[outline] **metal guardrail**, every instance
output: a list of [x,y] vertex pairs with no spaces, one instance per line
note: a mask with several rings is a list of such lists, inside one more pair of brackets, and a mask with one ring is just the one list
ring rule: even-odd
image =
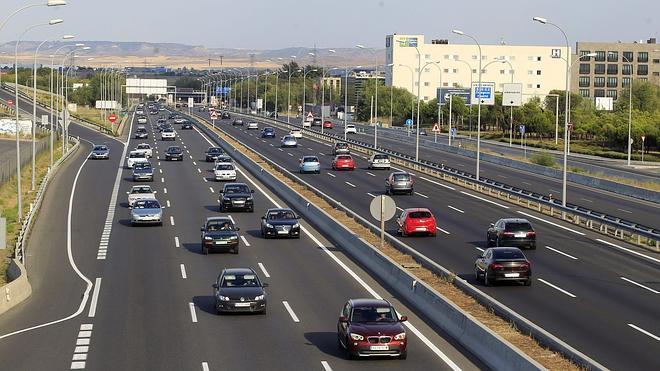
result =
[[67,159],[79,148],[80,140],[77,138],[69,136],[69,140],[76,142],[67,153],[54,163],[53,167],[47,172],[42,181],[37,192],[34,202],[30,204],[30,208],[26,216],[23,221],[16,243],[14,254],[16,258],[23,264],[25,265],[25,255],[24,246],[36,215],[41,206],[46,189],[52,177],[61,164]]
[[284,121],[270,118],[259,117],[233,112],[237,114],[288,128],[297,128],[311,136],[324,141],[335,142],[339,141],[348,143],[351,148],[367,154],[375,152],[388,154],[396,164],[436,177],[441,178],[492,196],[514,202],[520,205],[568,222],[651,249],[655,251],[660,251],[660,230],[580,206],[568,203],[566,207],[562,206],[560,200],[544,195],[483,177],[478,180],[473,174],[449,167],[443,164],[425,160],[415,161],[414,157],[387,149],[375,148],[371,145],[352,139],[344,139],[338,135],[323,133],[294,124],[288,124]]

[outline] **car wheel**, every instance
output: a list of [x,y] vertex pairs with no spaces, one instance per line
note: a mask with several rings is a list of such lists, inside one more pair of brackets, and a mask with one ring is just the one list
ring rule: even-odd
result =
[[266,306],[260,313],[260,314],[265,315],[267,314],[267,311]]
[[480,277],[479,271],[477,266],[475,264],[474,271],[474,276],[476,281],[480,281],[481,278]]
[[487,268],[484,272],[483,281],[485,286],[492,286],[492,284],[491,280],[488,275],[488,271]]
[[337,334],[337,346],[339,349],[343,349],[344,347],[340,339],[340,336],[338,332]]
[[407,352],[404,352],[400,354],[399,359],[403,360],[407,359]]
[[209,251],[209,249],[203,246],[202,247],[202,252],[204,255],[208,255]]
[[236,247],[232,250],[232,254],[237,254],[239,253],[239,249],[240,248]]
[[536,248],[536,244],[534,243],[535,244],[531,244],[529,247],[531,250],[535,250]]
[[527,286],[531,286],[532,284],[532,279],[531,277],[529,278],[526,280],[525,279],[524,285]]
[[355,358],[351,352],[350,351],[348,344],[348,338],[346,338],[346,345],[345,349],[346,359],[351,360],[353,360]]

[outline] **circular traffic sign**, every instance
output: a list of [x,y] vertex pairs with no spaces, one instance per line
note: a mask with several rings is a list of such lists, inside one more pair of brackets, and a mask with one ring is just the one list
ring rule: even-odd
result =
[[376,197],[371,201],[370,208],[371,215],[377,220],[381,221],[381,214],[384,221],[390,220],[395,215],[396,211],[396,205],[394,200],[390,197],[386,195],[381,195]]
[[13,105],[13,100],[9,99],[8,101],[7,99],[7,103],[9,107],[12,107]]
[[118,117],[114,114],[110,114],[108,117],[108,119],[110,122],[114,124],[117,121]]

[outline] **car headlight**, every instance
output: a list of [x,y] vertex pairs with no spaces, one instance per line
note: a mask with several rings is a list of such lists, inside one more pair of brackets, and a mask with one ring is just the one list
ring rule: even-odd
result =
[[265,225],[267,228],[273,228],[273,225],[268,223]]
[[231,241],[232,240],[234,240],[238,239],[238,236],[230,236]]
[[256,301],[263,300],[265,299],[265,295],[261,294],[263,295],[260,295],[256,296],[254,300]]
[[406,338],[406,334],[407,333],[404,332],[400,333],[394,336],[394,340],[404,340]]
[[230,201],[230,198],[228,197],[223,197],[223,201]]
[[295,229],[295,228],[299,228],[300,226],[300,224],[299,223],[296,223],[291,227]]
[[350,336],[352,340],[360,341],[364,340],[364,336],[363,336],[359,334],[354,333],[350,333]]
[[230,300],[229,297],[224,296],[220,295],[218,296],[219,300],[224,301],[228,301]]
[[246,198],[247,201],[251,201],[254,199],[252,198],[254,197],[250,196]]
[[211,239],[213,238],[209,236],[205,236],[204,239],[204,240],[209,241],[213,240]]

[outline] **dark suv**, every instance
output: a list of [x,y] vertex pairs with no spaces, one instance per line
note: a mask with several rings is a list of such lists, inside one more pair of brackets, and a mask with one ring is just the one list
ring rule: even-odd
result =
[[209,147],[205,154],[205,158],[206,162],[212,162],[216,160],[218,156],[223,154],[223,150],[219,147]]
[[170,160],[175,161],[181,161],[183,160],[183,156],[182,149],[178,146],[171,146],[167,148],[165,155],[165,160],[170,161]]
[[234,254],[238,254],[239,250],[239,236],[237,232],[241,229],[234,226],[232,219],[225,217],[208,217],[201,229],[201,249],[203,254],[208,254],[210,250],[221,250],[230,251]]
[[300,225],[298,221],[299,218],[291,209],[277,208],[267,210],[265,215],[261,217],[261,235],[266,238],[273,237],[287,237],[300,238]]
[[487,246],[526,247],[530,249],[536,249],[536,233],[528,220],[519,218],[507,218],[498,220],[496,223],[491,223],[487,231]]
[[220,192],[219,201],[220,207],[220,211],[223,212],[228,210],[237,209],[245,210],[249,212],[254,212],[254,204],[253,195],[254,191],[250,189],[248,185],[244,183],[227,183]]
[[223,270],[213,285],[215,301],[215,306],[218,313],[229,312],[257,312],[262,314],[266,314],[267,302],[267,295],[264,289],[269,284],[261,282],[252,268],[228,268]]

